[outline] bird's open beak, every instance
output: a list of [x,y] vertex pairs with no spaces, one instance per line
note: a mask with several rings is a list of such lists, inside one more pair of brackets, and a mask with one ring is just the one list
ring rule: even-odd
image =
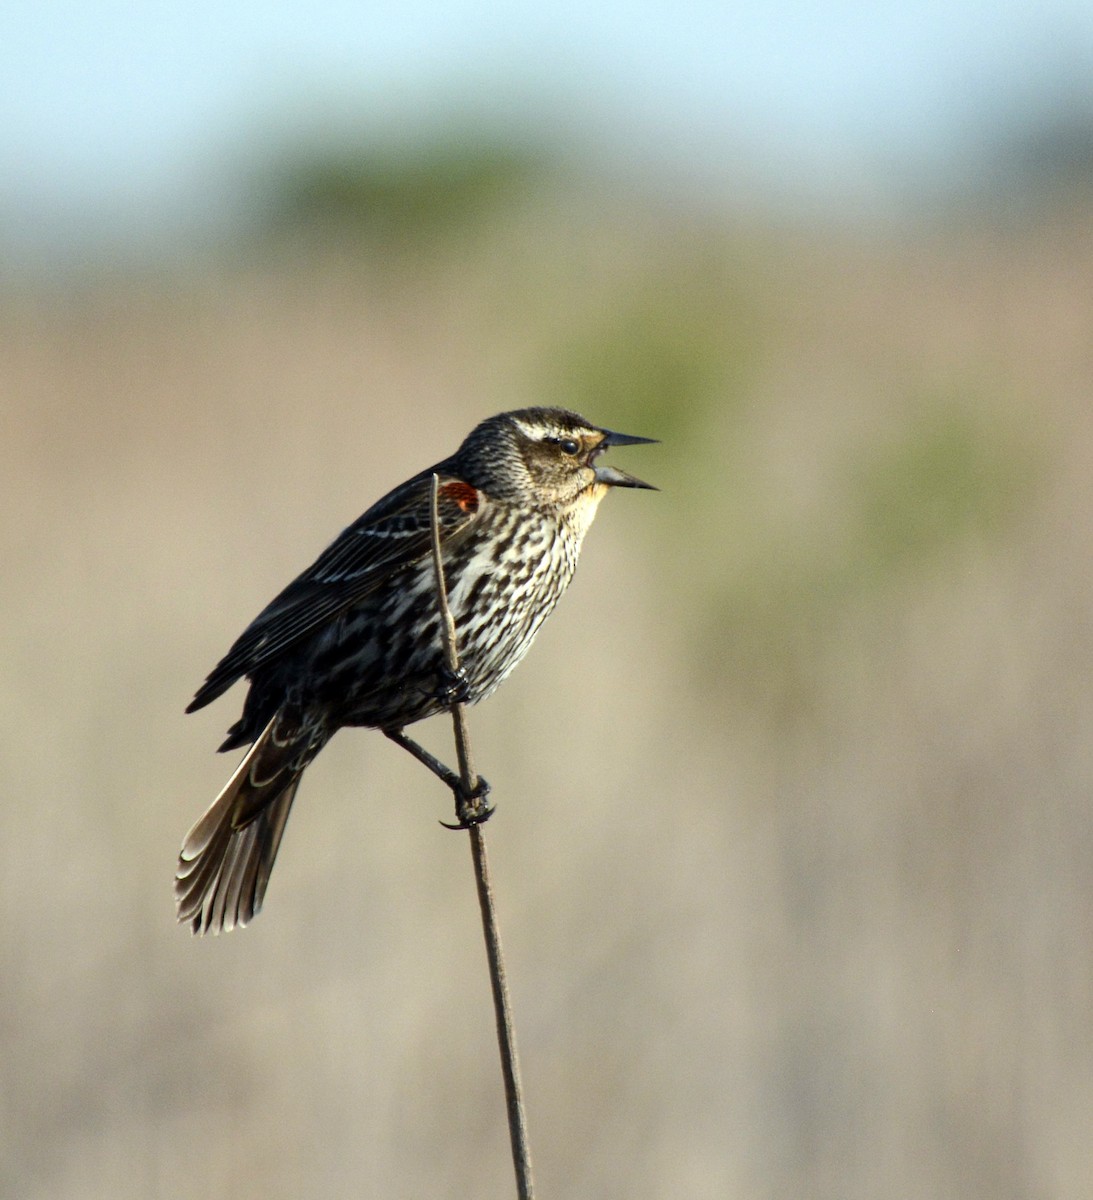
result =
[[[659,490],[654,486],[612,466],[598,465],[592,462],[597,482],[609,486]],[[605,435],[592,454],[593,459],[606,449],[619,446],[642,444],[655,444],[657,440],[609,431],[603,431]]]

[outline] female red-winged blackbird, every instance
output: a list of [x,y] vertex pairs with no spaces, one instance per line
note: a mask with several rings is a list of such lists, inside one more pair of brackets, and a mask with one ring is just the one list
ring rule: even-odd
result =
[[[489,695],[519,662],[573,576],[584,536],[608,488],[652,486],[595,460],[606,448],[653,441],[600,429],[569,410],[533,408],[490,417],[475,428],[453,456],[411,478],[372,506],[254,619],[200,688],[186,711],[197,711],[245,675],[251,682],[242,713],[220,750],[252,746],[219,797],[185,837],[174,884],[179,918],[199,934],[243,926],[258,912],[302,772],[341,726],[375,727],[412,749],[401,728],[445,709],[456,681],[459,697],[473,703]],[[434,472],[438,477],[438,520],[449,603],[455,621],[463,677],[453,682],[444,664],[431,545],[431,491]]]

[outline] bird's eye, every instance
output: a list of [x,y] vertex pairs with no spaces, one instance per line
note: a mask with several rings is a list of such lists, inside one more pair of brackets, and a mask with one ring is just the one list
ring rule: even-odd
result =
[[563,454],[570,456],[574,456],[578,454],[581,448],[580,444],[576,439],[551,435],[546,435],[541,439],[545,443],[557,446]]

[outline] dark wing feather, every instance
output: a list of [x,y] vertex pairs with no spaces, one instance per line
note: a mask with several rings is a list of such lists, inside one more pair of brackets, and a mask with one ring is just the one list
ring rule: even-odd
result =
[[210,703],[240,679],[276,657],[292,644],[369,594],[395,572],[420,560],[431,551],[430,495],[434,471],[440,478],[438,513],[442,551],[459,541],[478,519],[479,505],[466,503],[464,492],[474,492],[460,483],[453,496],[445,496],[444,485],[458,483],[442,464],[419,474],[383,497],[340,535],[307,570],[294,580],[255,618],[208,677],[187,708],[190,713]]

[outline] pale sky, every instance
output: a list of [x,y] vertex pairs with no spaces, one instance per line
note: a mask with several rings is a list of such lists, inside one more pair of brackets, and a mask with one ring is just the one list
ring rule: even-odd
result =
[[552,113],[594,145],[655,163],[659,157],[728,179],[738,164],[801,191],[847,199],[886,188],[885,172],[907,171],[956,146],[1001,103],[1017,112],[1049,90],[1055,77],[1093,81],[1093,4],[1088,0],[949,0],[785,0],[763,3],[531,2],[483,5],[461,0],[434,3],[321,0],[289,5],[265,0],[7,0],[0,8],[0,237],[18,237],[66,220],[147,220],[215,202],[217,174],[248,129],[270,132],[275,120],[308,128],[322,113],[365,124],[376,135],[399,133],[458,98],[459,103],[518,126],[521,112]]

